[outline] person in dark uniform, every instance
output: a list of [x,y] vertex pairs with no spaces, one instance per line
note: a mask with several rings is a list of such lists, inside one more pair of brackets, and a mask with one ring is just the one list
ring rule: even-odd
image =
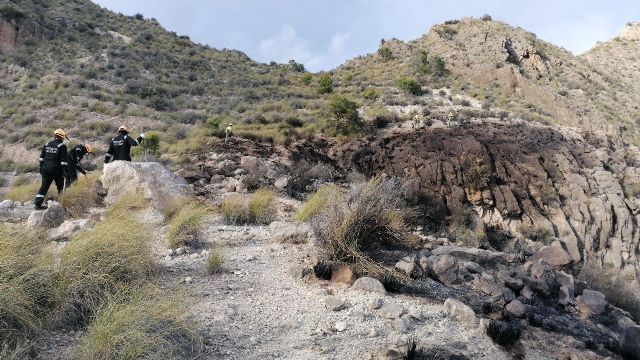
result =
[[109,144],[109,148],[104,160],[105,164],[113,160],[118,160],[131,161],[130,150],[132,146],[136,146],[140,144],[145,138],[145,134],[141,133],[139,137],[136,139],[129,137],[128,132],[128,128],[125,126],[121,126],[118,130],[118,135],[111,140]]
[[68,138],[65,131],[61,129],[54,130],[54,139],[44,145],[39,159],[40,165],[40,173],[42,177],[42,183],[34,202],[35,204],[35,209],[40,210],[47,208],[42,205],[47,192],[53,182],[55,182],[59,195],[64,191],[65,176],[68,178],[68,159],[67,148],[63,140]]
[[69,176],[67,180],[67,185],[71,184],[76,181],[77,181],[78,177],[77,173],[78,171],[85,175],[87,173],[81,165],[81,161],[86,154],[93,154],[92,147],[89,145],[78,144],[69,153],[69,159],[68,163],[69,169]]

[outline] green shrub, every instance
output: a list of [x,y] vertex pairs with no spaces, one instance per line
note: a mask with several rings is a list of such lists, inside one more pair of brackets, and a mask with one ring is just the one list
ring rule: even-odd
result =
[[377,91],[375,87],[370,86],[363,92],[363,96],[365,99],[375,101],[379,96]]
[[301,79],[302,83],[307,86],[310,85],[313,79],[313,77],[311,73],[307,72],[305,73],[304,73]]
[[68,244],[61,257],[55,285],[58,296],[60,321],[69,324],[87,324],[107,298],[129,285],[148,279],[155,269],[151,244],[150,229],[136,220],[132,213],[144,206],[144,202],[139,198],[133,199],[124,198],[110,208],[105,219],[97,224],[92,230],[76,235]]
[[169,225],[169,229],[167,237],[169,247],[174,249],[186,245],[193,247],[201,247],[204,241],[200,237],[199,233],[202,223],[210,210],[202,205],[194,204],[183,206],[171,221]]
[[73,359],[177,359],[198,358],[202,351],[202,339],[194,325],[186,319],[186,307],[182,298],[174,294],[170,295],[152,287],[134,288],[124,290],[113,296],[107,304],[99,309],[94,320],[89,326],[78,347],[74,349]]
[[342,95],[333,95],[329,100],[328,106],[330,118],[330,126],[336,134],[347,135],[360,131],[363,125],[358,112],[359,105],[355,102]]
[[393,53],[391,49],[387,47],[383,46],[384,47],[380,47],[377,52],[381,59],[386,62],[392,60],[393,58]]
[[318,93],[321,94],[328,94],[333,92],[333,82],[329,74],[322,74],[319,78],[318,83],[319,81]]
[[416,79],[407,77],[403,77],[397,80],[397,85],[400,89],[406,93],[411,95],[418,96],[422,95],[422,90],[420,85]]
[[304,204],[300,208],[295,216],[295,220],[300,221],[308,221],[313,217],[317,215],[323,211],[329,201],[334,201],[332,198],[344,196],[342,190],[337,186],[333,184],[324,184],[319,188],[317,192],[310,196]]

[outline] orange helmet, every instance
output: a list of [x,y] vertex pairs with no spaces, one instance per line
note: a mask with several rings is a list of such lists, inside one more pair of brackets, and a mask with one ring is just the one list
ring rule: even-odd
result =
[[129,130],[127,126],[123,125],[119,127],[118,132],[129,132]]
[[85,149],[87,154],[94,154],[93,151],[92,147],[89,145],[85,145]]

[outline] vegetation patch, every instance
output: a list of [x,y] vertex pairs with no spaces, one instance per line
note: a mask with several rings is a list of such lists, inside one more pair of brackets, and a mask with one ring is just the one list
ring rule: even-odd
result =
[[273,191],[265,189],[260,189],[253,194],[247,196],[245,195],[234,194],[226,198],[222,205],[222,212],[226,223],[235,225],[248,224],[268,224],[274,220],[276,211],[275,204],[276,195]]
[[73,353],[73,359],[184,359],[195,358],[201,354],[203,346],[201,337],[192,323],[185,318],[186,308],[182,299],[174,294],[170,295],[152,287],[138,288],[133,287],[122,291],[110,298],[109,302],[98,310],[95,319],[88,328],[79,345]]
[[201,226],[206,217],[209,212],[208,208],[202,205],[194,204],[183,206],[172,219],[169,224],[169,229],[167,237],[169,247],[174,249],[182,246],[201,247],[203,244],[203,240],[199,234]]
[[212,248],[209,253],[206,264],[207,270],[210,274],[214,273],[219,272],[224,262],[224,256],[223,251],[221,246],[217,245]]
[[81,177],[69,187],[59,199],[67,214],[75,218],[81,217],[89,208],[99,206],[102,200],[99,194],[98,188],[99,186],[98,180],[100,175],[94,172],[86,177]]
[[321,213],[326,207],[328,202],[333,201],[334,198],[344,196],[343,192],[337,185],[331,184],[325,184],[320,187],[316,193],[312,194],[300,208],[295,216],[295,220],[300,221],[308,221],[313,217]]
[[[24,184],[13,185],[4,196],[5,199],[21,202],[25,202],[34,199],[40,187],[40,183],[28,183]],[[55,188],[55,185],[52,185],[52,188]]]

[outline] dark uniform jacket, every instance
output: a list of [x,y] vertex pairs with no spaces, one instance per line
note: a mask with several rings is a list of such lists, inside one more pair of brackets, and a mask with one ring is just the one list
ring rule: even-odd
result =
[[126,134],[119,134],[110,141],[110,142],[108,151],[103,162],[107,163],[112,160],[120,160],[131,161],[130,150],[132,146],[137,146],[142,141],[142,137],[138,137],[137,141]]
[[40,159],[40,170],[41,174],[46,174],[53,177],[64,176],[68,175],[68,159],[67,148],[62,139],[55,139],[45,144],[41,152]]
[[82,168],[81,161],[84,156],[86,148],[82,145],[76,145],[69,153],[68,157],[69,157],[68,163],[69,173],[69,178],[70,182],[74,182],[77,177],[77,171],[80,171],[81,173],[86,175],[86,171]]

